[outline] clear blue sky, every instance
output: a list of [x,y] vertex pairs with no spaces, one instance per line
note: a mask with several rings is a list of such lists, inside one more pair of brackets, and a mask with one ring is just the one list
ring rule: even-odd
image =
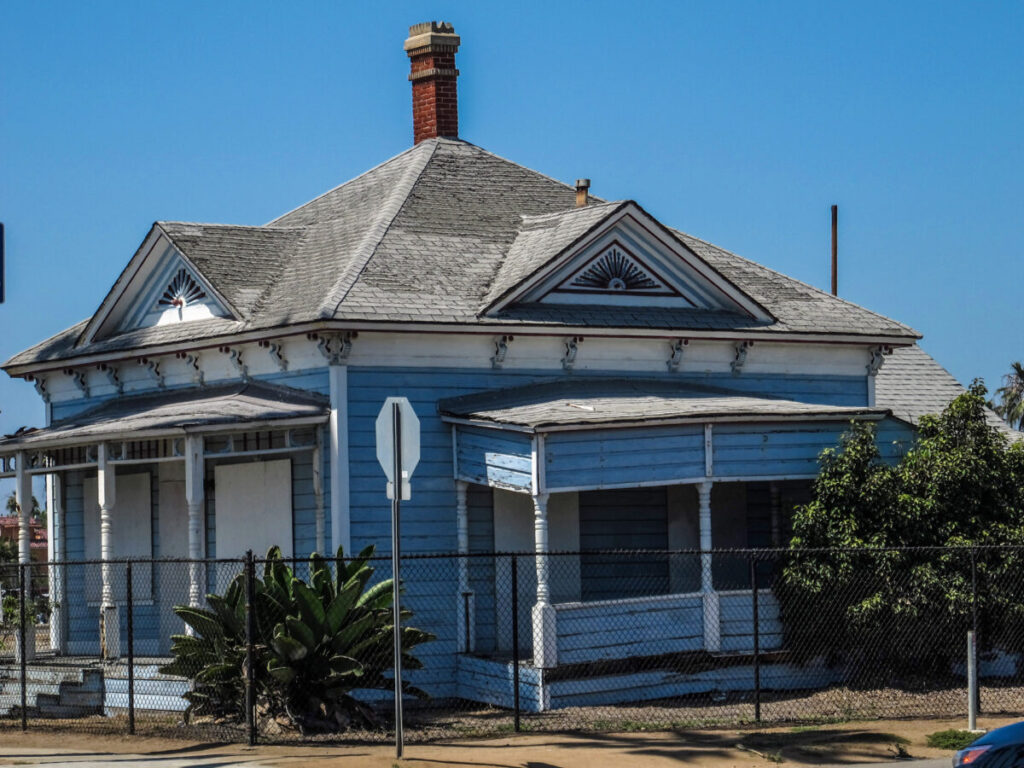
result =
[[[926,335],[922,345],[964,382],[981,375],[993,387],[1014,359],[1024,358],[1021,317],[1024,174],[1024,3],[970,3],[548,2],[325,3],[6,3],[0,13],[0,218],[8,227],[8,301],[0,307],[0,357],[5,358],[92,313],[155,219],[260,224],[407,148],[411,142],[410,89],[402,45],[409,24],[430,19],[451,20],[459,35],[461,137],[562,180],[591,177],[595,195],[635,199],[664,221],[820,287],[828,286],[829,204],[840,205],[840,295],[912,325]],[[30,384],[0,379],[0,433],[42,421],[43,410]]]

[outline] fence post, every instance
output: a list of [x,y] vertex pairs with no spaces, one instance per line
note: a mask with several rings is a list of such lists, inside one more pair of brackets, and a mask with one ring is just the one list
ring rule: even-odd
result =
[[248,744],[253,747],[257,741],[257,733],[255,713],[254,678],[254,650],[253,646],[254,598],[254,562],[252,550],[247,550],[245,558],[244,572],[245,588],[245,631],[246,647],[245,702],[246,720],[248,732]]
[[134,632],[133,607],[132,564],[130,560],[126,563],[126,608],[127,642],[128,653],[127,657],[128,671],[128,730],[129,734],[135,735],[135,691],[134,668]]
[[[971,604],[972,610],[972,631],[973,631],[975,647],[977,643],[978,629],[978,615],[977,604],[978,598],[977,575],[977,551],[973,546],[970,551],[971,555],[971,578],[972,600]],[[975,680],[977,684],[974,693],[975,699],[974,704],[976,712],[981,713],[980,685],[980,681]]]
[[21,731],[27,731],[27,662],[28,650],[26,646],[27,639],[26,625],[27,621],[25,596],[26,588],[26,564],[22,563],[18,566],[19,578],[19,624],[20,654],[20,674],[21,678],[20,691],[21,715]]
[[968,695],[968,730],[973,731],[977,731],[977,675],[975,634],[973,630],[968,632],[967,649],[967,673]]
[[514,731],[518,733],[521,727],[520,720],[520,662],[518,608],[518,570],[517,555],[512,555],[510,560],[511,568],[512,617],[513,687],[514,721]]
[[754,696],[755,722],[761,722],[761,696],[760,663],[759,608],[758,583],[756,561],[753,553],[749,557],[749,568],[752,597],[753,643]]

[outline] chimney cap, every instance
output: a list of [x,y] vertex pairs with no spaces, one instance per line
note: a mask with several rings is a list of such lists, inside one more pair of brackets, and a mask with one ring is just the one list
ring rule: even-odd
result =
[[404,50],[408,52],[413,50],[435,46],[445,46],[457,49],[461,41],[460,37],[456,35],[452,24],[444,21],[429,21],[409,26],[409,35],[404,44]]
[[589,189],[592,181],[588,178],[582,178],[576,180],[576,189],[580,190],[585,189]]

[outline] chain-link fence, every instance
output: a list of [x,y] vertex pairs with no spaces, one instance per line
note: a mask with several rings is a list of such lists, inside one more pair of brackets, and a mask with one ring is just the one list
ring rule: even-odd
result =
[[[967,716],[967,633],[977,637],[980,712],[1020,715],[1024,705],[1024,548],[666,551],[409,555],[401,561],[403,717],[406,738],[413,741],[539,730],[636,730],[757,723],[831,722],[877,718]],[[0,565],[3,617],[0,633],[0,728],[65,728],[110,733],[174,734],[199,739],[254,741],[317,740],[363,741],[390,739],[394,732],[392,564],[388,556],[345,559],[133,560]]]

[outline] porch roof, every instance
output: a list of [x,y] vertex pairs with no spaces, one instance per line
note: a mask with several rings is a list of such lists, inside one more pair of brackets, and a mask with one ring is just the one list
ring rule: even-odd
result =
[[293,388],[256,382],[238,382],[230,384],[172,390],[151,394],[117,398],[46,427],[21,431],[0,441],[0,454],[20,449],[37,449],[95,442],[125,436],[135,439],[181,436],[191,432],[217,431],[271,422],[275,425],[325,422],[329,414],[329,400],[323,395]]
[[578,428],[647,425],[672,423],[723,421],[844,421],[852,419],[878,420],[892,414],[888,408],[823,405],[763,396],[752,396],[728,390],[665,380],[645,380],[618,378],[574,378],[556,380],[488,391],[441,400],[437,407],[444,420],[473,422],[485,426],[523,431],[553,431]]

